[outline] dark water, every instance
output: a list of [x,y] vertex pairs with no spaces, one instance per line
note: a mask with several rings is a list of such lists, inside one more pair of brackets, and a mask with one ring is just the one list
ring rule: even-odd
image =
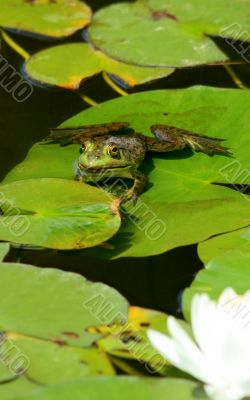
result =
[[[132,304],[162,310],[173,313],[177,312],[181,290],[190,284],[201,265],[196,252],[196,246],[188,246],[188,247],[176,249],[159,256],[143,258],[130,258],[111,261],[96,259],[92,257],[62,252],[48,251],[38,251],[12,250],[8,259],[14,261],[19,261],[43,267],[55,267],[70,271],[76,271],[93,281],[102,281],[118,289]],[[32,96],[25,103],[16,103],[9,94],[0,88],[0,180],[4,177],[7,172],[24,159],[30,147],[36,142],[48,135],[50,127],[55,127],[65,120],[87,107],[77,95],[66,91],[50,90],[36,87]],[[157,83],[139,88],[134,91],[164,88],[187,87],[196,84],[202,84],[214,86],[234,87],[232,80],[221,66],[213,66],[177,71],[173,76],[167,79],[163,79]],[[84,93],[94,98],[98,103],[118,96],[103,81],[101,77],[89,81],[84,87]],[[19,37],[15,35],[13,36],[28,52],[33,53],[41,49],[56,44],[32,38]],[[3,49],[4,55],[15,68],[20,70],[22,66],[22,60],[6,44]],[[112,3],[112,1],[88,1],[93,9]],[[245,67],[236,67],[242,71],[243,80],[249,80],[249,74]],[[71,40],[81,40],[80,34],[76,34]]]

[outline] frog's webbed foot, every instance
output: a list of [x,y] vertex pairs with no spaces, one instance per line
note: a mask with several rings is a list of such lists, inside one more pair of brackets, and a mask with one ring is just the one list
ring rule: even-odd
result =
[[131,178],[134,179],[134,183],[132,187],[123,195],[121,199],[121,203],[126,203],[124,202],[131,201],[135,205],[137,201],[140,194],[143,190],[148,181],[148,178],[143,174],[139,171],[135,171],[131,173]]
[[83,144],[86,138],[88,138],[105,135],[118,132],[127,128],[129,124],[125,122],[112,122],[114,123],[101,124],[81,126],[75,127],[61,128],[57,128],[51,129],[49,136],[43,140],[43,144],[54,143],[60,143],[61,147],[70,144]]
[[[167,151],[176,150],[188,147],[197,152],[202,152],[207,154],[211,156],[215,154],[220,154],[228,156],[232,156],[228,148],[221,145],[221,142],[225,139],[214,138],[197,134],[178,128],[166,125],[152,125],[151,130],[159,141],[159,146],[163,146],[162,150],[152,150],[155,151]],[[165,150],[163,149],[165,145]]]

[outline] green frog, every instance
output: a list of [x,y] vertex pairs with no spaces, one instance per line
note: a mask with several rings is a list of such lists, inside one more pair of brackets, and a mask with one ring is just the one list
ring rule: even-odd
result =
[[197,134],[175,127],[167,125],[155,125],[151,126],[151,131],[155,137],[147,137],[140,133],[127,133],[129,124],[124,122],[112,122],[114,123],[93,125],[70,128],[64,128],[52,129],[50,136],[44,141],[49,142],[58,142],[62,146],[74,143],[81,144],[81,154],[78,161],[78,166],[76,180],[95,183],[110,178],[128,178],[133,180],[133,186],[127,190],[125,194],[122,198],[123,202],[129,200],[135,201],[145,186],[148,180],[146,176],[138,170],[145,157],[147,152],[166,152],[184,149],[188,147],[197,152],[202,152],[211,156],[215,154],[231,155],[227,149],[221,145],[222,139],[208,137]]

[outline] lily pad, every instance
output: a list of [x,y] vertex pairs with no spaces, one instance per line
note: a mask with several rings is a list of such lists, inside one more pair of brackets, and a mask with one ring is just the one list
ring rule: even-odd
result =
[[[4,335],[4,340],[2,344],[1,353],[13,353],[6,356],[2,356],[4,362],[10,367],[9,369],[13,372],[20,363],[21,367],[27,367],[24,372],[33,382],[37,382],[37,385],[47,385],[73,381],[87,376],[110,375],[114,375],[115,371],[111,363],[105,353],[99,350],[94,347],[90,348],[81,348],[70,346],[65,342],[50,341],[34,337],[26,336],[25,335],[11,332]],[[19,375],[23,375],[21,372],[17,371]],[[71,334],[72,337],[77,335]],[[13,359],[17,356],[17,360]],[[70,337],[70,332],[67,333]]]
[[[157,123],[168,124],[211,136],[225,138],[234,155],[234,159],[218,155],[212,158],[200,153],[194,154],[188,150],[158,155],[148,155],[140,170],[149,176],[150,185],[140,197],[135,206],[127,205],[125,212],[126,218],[119,233],[111,242],[115,248],[114,250],[94,250],[95,254],[111,258],[125,256],[148,256],[162,253],[173,248],[199,242],[215,235],[245,227],[249,224],[250,205],[248,196],[236,190],[223,186],[223,184],[249,183],[248,181],[242,182],[241,170],[250,170],[248,121],[250,117],[250,99],[247,91],[217,89],[201,87],[187,89],[144,92],[109,101],[80,113],[63,124],[64,127],[118,121],[127,121],[135,131],[150,135],[150,126]],[[26,160],[9,173],[5,180],[6,183],[33,177],[60,177],[66,179],[73,179],[72,164],[78,153],[78,148],[75,144],[64,147],[54,144],[48,146],[36,145],[29,153]]]
[[3,260],[8,253],[9,251],[9,244],[7,243],[1,243],[0,246],[0,261],[4,261]]
[[[0,355],[0,398],[11,399],[16,396],[27,395],[42,386],[74,381],[88,376],[113,375],[115,372],[109,359],[105,353],[92,345],[101,335],[86,332],[89,326],[97,326],[102,322],[106,324],[119,322],[127,317],[127,302],[120,294],[113,289],[101,283],[91,283],[80,275],[53,269],[42,269],[28,265],[0,262],[0,289],[1,293],[0,318],[0,338],[1,342]],[[6,244],[0,244],[0,250],[6,249]]]
[[[79,346],[89,346],[101,335],[88,333],[85,329],[90,326],[100,325],[101,322],[108,324],[117,321],[117,315],[123,314],[126,318],[127,312],[127,303],[124,298],[113,289],[101,283],[90,283],[80,275],[53,269],[42,269],[24,264],[0,263],[0,270],[1,279],[0,284],[2,296],[1,307],[0,328],[5,332],[15,332],[29,337],[38,338],[57,343]],[[107,310],[109,305],[109,313],[102,313],[102,321],[98,315],[102,308]],[[95,307],[96,313],[85,305],[88,301]],[[17,299],[23,298],[21,302]]]
[[[101,52],[92,48],[87,43],[71,43],[52,47],[39,52],[31,56],[25,65],[25,70],[29,78],[36,82],[68,89],[78,89],[81,83],[85,80],[104,71],[111,74],[111,78],[115,79],[118,83],[128,87],[144,83],[170,75],[175,70],[171,68],[165,68],[143,67],[126,64],[112,59]],[[67,59],[67,63],[63,62]]]
[[229,251],[212,259],[207,265],[205,269],[200,271],[195,278],[190,287],[184,291],[183,302],[183,311],[186,319],[190,319],[190,307],[193,296],[198,293],[207,293],[212,299],[217,299],[223,290],[227,287],[233,288],[238,295],[242,294],[250,289],[250,272],[249,268],[250,262],[250,254],[243,253],[239,250],[235,250],[233,251]]
[[[250,39],[248,34],[250,25],[249,6],[245,0],[232,0],[229,5],[227,0],[205,0],[201,2],[197,0],[187,0],[184,4],[175,0],[139,0],[133,3],[127,2],[116,3],[101,9],[95,13],[89,31],[89,39],[94,46],[110,56],[121,61],[139,65],[183,67],[226,61],[227,57],[212,40],[211,36],[219,36],[246,39]],[[234,22],[240,20],[240,25]]]
[[78,30],[83,28],[90,23],[91,17],[91,10],[84,2],[77,0],[57,0],[53,1],[49,0],[1,0],[0,26],[9,29],[17,31],[23,34],[32,34],[45,36],[53,38],[60,38],[68,36],[72,34]]
[[1,399],[8,400],[12,400],[18,396],[26,395],[31,393],[37,389],[38,387],[36,384],[30,381],[27,378],[23,377],[22,378],[16,379],[10,382],[3,384],[0,385],[0,393]]
[[188,380],[180,379],[139,378],[135,377],[109,377],[105,378],[97,378],[85,379],[81,381],[65,385],[55,385],[35,392],[29,396],[18,396],[10,400],[39,400],[67,400],[74,397],[74,400],[98,400],[101,398],[104,400],[116,400],[119,392],[119,399],[124,400],[131,398],[141,400],[150,400],[155,397],[159,397],[163,400],[167,400],[171,399],[176,400],[182,399],[189,400],[205,400],[207,398],[200,384]]
[[212,259],[217,256],[233,250],[238,250],[249,255],[250,255],[250,227],[242,229],[222,235],[217,236],[199,244],[198,249],[199,256],[204,263],[206,263]]
[[1,240],[62,250],[78,249],[95,246],[107,240],[117,232],[120,226],[120,217],[116,202],[112,196],[101,190],[78,182],[60,179],[27,179],[0,186],[1,196],[0,204],[4,214],[0,216],[0,236]]

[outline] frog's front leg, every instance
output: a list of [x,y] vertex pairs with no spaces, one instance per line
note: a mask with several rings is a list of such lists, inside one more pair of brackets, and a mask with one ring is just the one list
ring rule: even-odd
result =
[[78,166],[75,177],[75,181],[82,182],[86,182],[86,176],[82,174],[82,173],[79,167]]
[[137,171],[132,171],[130,175],[128,176],[127,177],[134,180],[133,186],[122,196],[122,203],[127,201],[131,200],[135,203],[136,202],[139,195],[143,190],[148,181],[148,178],[143,174],[139,171],[135,170]]
[[[136,202],[139,195],[143,190],[148,181],[148,179],[145,175],[140,172],[136,170],[137,171],[131,171],[122,177],[127,178],[133,180],[133,186],[129,189],[126,192],[122,197],[121,200],[122,203],[131,200],[134,202]],[[81,170],[78,168],[76,173],[75,180],[81,182],[89,182],[87,176],[82,174]]]
[[156,136],[157,140],[151,138],[147,138],[147,145],[149,151],[161,152],[165,152],[182,149],[188,147],[197,152],[201,152],[205,153],[209,155],[220,154],[230,156],[231,154],[226,147],[220,146],[223,139],[213,138],[207,136],[203,136],[195,133],[190,132],[186,130],[166,125],[151,125],[151,130],[154,134]]

